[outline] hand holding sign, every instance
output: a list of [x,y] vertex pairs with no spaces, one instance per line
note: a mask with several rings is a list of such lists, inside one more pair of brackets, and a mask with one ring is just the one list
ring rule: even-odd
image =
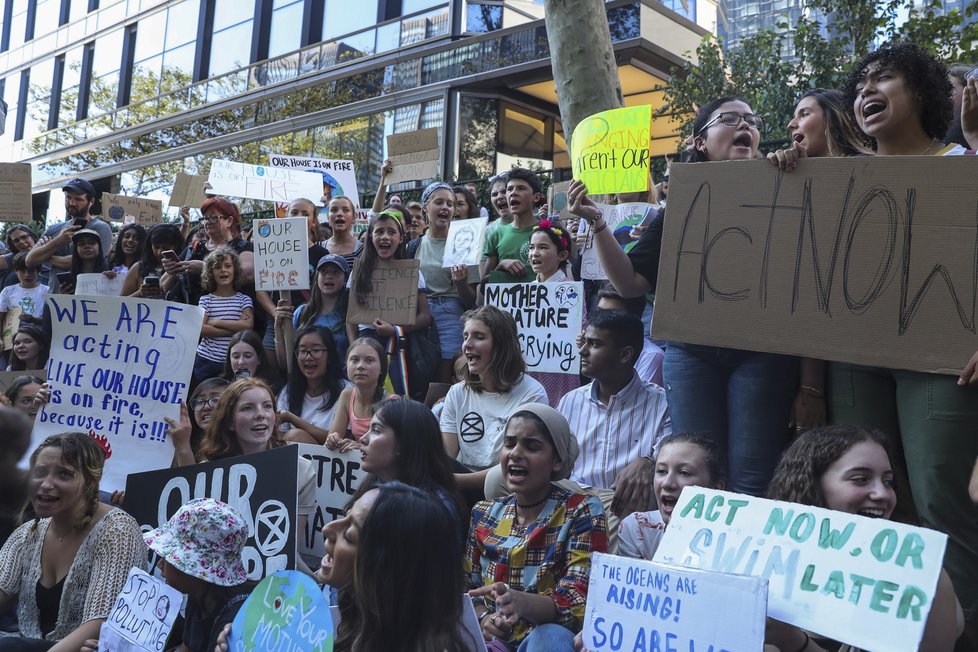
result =
[[238,612],[228,634],[228,649],[232,652],[242,652],[249,650],[301,649],[313,652],[331,652],[333,648],[334,630],[329,604],[320,588],[309,576],[297,571],[280,571],[264,579],[255,589]]

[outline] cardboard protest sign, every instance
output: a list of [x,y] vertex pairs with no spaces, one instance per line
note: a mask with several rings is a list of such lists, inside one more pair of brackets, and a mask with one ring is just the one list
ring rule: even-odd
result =
[[579,219],[569,211],[569,205],[568,192],[571,181],[552,183],[548,189],[547,198],[548,210],[551,217],[556,216],[565,223],[570,220],[575,220]]
[[512,315],[516,322],[521,349],[529,371],[550,372],[572,374],[580,374],[580,359],[576,338],[582,327],[584,298],[583,282],[486,284],[485,303],[496,307]]
[[0,168],[0,222],[15,222],[28,223],[32,221],[32,168],[30,163],[1,163]]
[[[365,305],[360,305],[351,289],[347,318],[347,322],[353,324],[369,324],[378,318],[396,325],[414,325],[417,315],[417,296],[419,289],[419,259],[378,261],[372,275],[373,292],[366,297]],[[362,264],[363,257],[356,260],[355,266]]]
[[208,180],[211,185],[210,193],[215,194],[277,202],[288,202],[302,198],[311,198],[316,202],[322,194],[322,179],[320,174],[295,169],[254,165],[226,160],[217,159],[212,162]]
[[608,194],[622,192],[637,192],[649,190],[652,106],[644,105],[604,111],[585,118],[574,129],[571,144],[571,159],[574,178],[584,182],[590,194]]
[[161,580],[137,568],[132,568],[129,573],[124,586],[107,618],[100,629],[98,650],[107,652],[136,651],[157,652],[164,649],[175,620],[181,609],[184,595]]
[[47,372],[44,368],[39,370],[9,371],[0,371],[0,393],[6,392],[8,387],[18,378],[22,376],[34,376],[46,381]]
[[440,155],[438,147],[438,128],[429,128],[406,133],[387,135],[388,157],[394,165],[393,171],[386,179],[387,183],[394,184],[406,181],[413,181],[433,179],[437,174]]
[[[654,207],[649,204],[640,202],[634,202],[615,205],[597,204],[616,240],[626,252],[630,251],[638,241],[631,239],[632,228],[643,223],[649,211],[656,211]],[[582,255],[581,270],[582,278],[591,279],[608,279],[596,249],[592,245],[584,248]],[[581,225],[587,225],[586,221],[581,220]]]
[[11,351],[13,344],[13,339],[19,327],[20,322],[20,318],[23,313],[23,309],[19,306],[12,306],[6,313],[3,321],[1,337],[2,337],[3,349],[7,351]]
[[312,578],[299,571],[280,571],[265,578],[253,591],[241,607],[233,622],[228,642],[229,652],[243,652],[257,650],[304,650],[312,652],[332,652],[335,632],[328,600]]
[[343,516],[347,504],[360,485],[366,474],[360,467],[361,455],[359,451],[351,451],[344,453],[332,451],[321,445],[307,444],[298,444],[300,455],[312,463],[316,471],[317,482],[316,499],[316,513],[307,520],[305,530],[299,541],[299,554],[307,557],[310,562],[310,567],[315,568],[325,553],[322,532],[323,526]]
[[254,248],[256,289],[262,291],[285,290],[306,290],[310,288],[308,252],[309,248],[308,223],[304,217],[255,221],[252,238]]
[[[355,207],[359,208],[359,193],[356,176],[356,170],[352,160],[340,160],[299,157],[280,154],[271,154],[269,158],[269,164],[273,167],[294,168],[319,174],[322,178],[322,191],[319,195],[306,197],[319,205],[320,197],[326,197],[326,204],[333,198],[340,196],[348,197],[353,203]],[[326,215],[325,207],[320,214]]]
[[764,161],[673,164],[656,297],[655,337],[663,339],[818,358],[867,365],[956,375],[978,347],[975,328],[978,245],[978,156],[804,158],[793,173],[781,174]]
[[829,510],[690,486],[683,490],[655,556],[655,561],[723,572],[763,577],[769,581],[768,616],[866,650],[917,651],[934,597],[947,539],[945,534],[900,523]]
[[204,187],[208,180],[208,175],[193,175],[181,173],[177,173],[175,179],[172,191],[168,203],[169,208],[187,206],[195,208],[199,208],[206,199]]
[[185,503],[198,498],[213,498],[228,504],[240,513],[248,525],[249,537],[242,554],[244,565],[250,580],[258,580],[276,571],[295,568],[296,552],[296,536],[298,449],[292,445],[257,453],[192,465],[131,474],[125,486],[126,494],[124,509],[135,518],[143,532],[162,526]]
[[739,652],[760,652],[763,648],[767,602],[767,582],[761,578],[705,571],[598,553],[593,553],[583,634],[585,647],[594,652],[609,650],[679,650],[695,652],[711,650],[735,650]]
[[74,296],[80,296],[84,295],[91,296],[121,296],[126,276],[123,274],[117,274],[112,278],[107,277],[104,273],[88,273],[86,274],[78,274],[76,277],[75,289]]
[[102,215],[107,221],[130,223],[135,223],[147,227],[156,224],[162,223],[162,201],[140,197],[133,197],[106,193],[102,193],[101,198],[103,210]]
[[81,431],[93,434],[108,453],[101,488],[107,491],[122,489],[129,473],[153,469],[169,464],[173,449],[167,439],[168,427],[163,418],[179,419],[180,405],[187,397],[203,315],[199,307],[156,300],[126,297],[78,297],[67,295],[48,295],[46,299],[52,322],[52,340],[48,368],[51,399],[37,415],[32,435],[32,449],[47,436],[68,431]]
[[457,265],[476,266],[481,262],[486,227],[488,223],[488,217],[461,220],[454,220],[450,222],[448,235],[443,259],[442,267],[451,267]]

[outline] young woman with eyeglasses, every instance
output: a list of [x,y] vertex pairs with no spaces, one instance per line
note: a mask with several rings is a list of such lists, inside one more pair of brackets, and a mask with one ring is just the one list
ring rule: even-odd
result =
[[289,374],[287,383],[280,393],[277,400],[280,428],[287,431],[284,437],[290,441],[325,444],[343,388],[348,384],[342,378],[342,368],[332,333],[329,328],[312,326],[299,330],[295,339],[293,372]]
[[[794,357],[674,342],[670,342],[666,352],[664,375],[674,432],[693,432],[705,434],[717,440],[728,458],[730,490],[740,493],[763,495],[781,452],[788,443],[786,426],[798,385],[799,363]],[[628,254],[623,251],[582,183],[574,180],[569,191],[571,211],[590,222],[594,236],[594,244],[610,280],[624,297],[636,297],[655,290],[662,237],[662,219],[655,220]],[[687,152],[687,162],[750,160],[756,158],[763,122],[745,101],[726,96],[705,104],[699,112],[693,126],[693,149]],[[722,198],[714,197],[714,203],[722,211]]]

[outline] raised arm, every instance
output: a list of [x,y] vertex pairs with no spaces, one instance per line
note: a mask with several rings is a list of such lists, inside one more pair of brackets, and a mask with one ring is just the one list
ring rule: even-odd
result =
[[384,209],[386,198],[386,188],[387,184],[386,180],[393,171],[393,163],[387,158],[382,166],[379,186],[373,202],[372,209],[374,213],[379,213]]

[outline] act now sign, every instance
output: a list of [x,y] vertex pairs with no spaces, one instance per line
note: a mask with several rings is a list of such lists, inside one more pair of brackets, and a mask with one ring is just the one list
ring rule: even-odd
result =
[[947,539],[946,535],[927,529],[820,508],[689,486],[682,492],[654,561],[765,578],[769,582],[768,616],[863,649],[899,652],[917,650],[935,594]]

